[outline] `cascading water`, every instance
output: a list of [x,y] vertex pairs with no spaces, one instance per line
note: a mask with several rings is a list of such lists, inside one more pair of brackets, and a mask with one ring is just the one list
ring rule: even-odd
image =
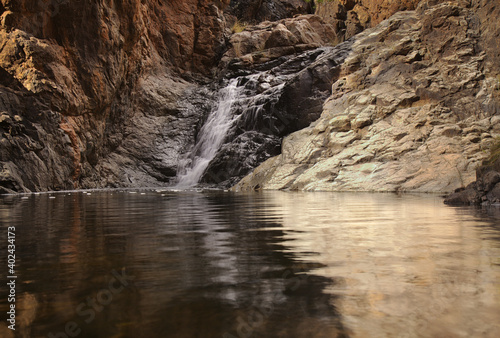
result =
[[206,122],[199,132],[196,144],[190,152],[180,159],[174,187],[183,189],[192,187],[202,181],[222,187],[229,187],[235,183],[268,158],[279,154],[281,147],[281,137],[306,126],[321,115],[323,101],[330,95],[332,79],[348,53],[343,48],[336,52],[331,48],[321,48],[275,61],[253,70],[228,74],[234,78],[229,80],[227,86],[219,91],[218,105],[210,113]]
[[[271,113],[279,99],[285,85],[286,77],[276,77],[265,71],[249,75],[241,76],[230,80],[227,86],[220,90],[218,102],[216,106],[210,113],[206,122],[199,132],[197,142],[194,147],[180,162],[175,188],[183,189],[195,186],[204,175],[211,162],[218,154],[228,137],[235,137],[249,131],[272,132],[272,126],[264,126],[258,125],[266,122],[264,111]],[[247,160],[251,162],[257,161],[254,154],[246,154],[250,156]],[[252,139],[245,139],[246,146],[252,143]],[[248,165],[239,161],[239,165]],[[221,171],[227,170],[227,166]],[[225,174],[221,172],[216,174]]]
[[232,79],[226,87],[221,90],[219,100],[217,106],[210,114],[206,122],[200,131],[197,143],[191,152],[188,158],[179,170],[176,187],[181,188],[192,187],[198,183],[209,163],[214,158],[222,144],[227,133],[233,122],[233,115],[231,111],[233,104],[238,97],[243,87],[238,87],[238,79]]

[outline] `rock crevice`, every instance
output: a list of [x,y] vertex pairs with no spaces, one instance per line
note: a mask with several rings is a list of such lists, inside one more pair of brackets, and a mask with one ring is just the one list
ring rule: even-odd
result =
[[314,15],[308,1],[199,0],[142,2],[1,0],[0,13],[0,193],[88,188],[158,186],[173,184],[181,161],[197,142],[199,130],[216,103],[218,90],[236,77],[244,88],[244,99],[235,105],[235,120],[223,144],[202,178],[202,182],[230,186],[265,162],[237,185],[237,189],[366,190],[389,191],[452,191],[473,181],[476,169],[498,137],[500,53],[497,44],[500,34],[497,23],[500,7],[488,0],[437,1],[335,0],[318,4]]
[[477,11],[471,9],[470,3],[458,2],[447,2],[430,6],[423,4],[415,11],[400,12],[376,26],[352,37],[352,50],[341,67],[339,79],[332,86],[332,94],[324,103],[321,117],[309,126],[284,138],[281,154],[266,161],[235,186],[234,190],[261,189],[385,191],[448,192],[471,183],[475,177],[475,170],[482,162],[498,134],[496,116],[499,112],[498,81],[486,68],[490,55],[480,47],[484,42],[480,26],[474,23],[481,21]]

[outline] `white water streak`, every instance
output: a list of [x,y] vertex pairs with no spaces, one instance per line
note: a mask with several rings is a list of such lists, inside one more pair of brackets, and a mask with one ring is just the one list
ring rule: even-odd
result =
[[198,141],[191,153],[192,160],[188,166],[183,168],[179,171],[177,187],[182,188],[192,187],[198,183],[213,157],[214,158],[221,146],[227,133],[233,122],[233,117],[231,111],[233,104],[238,98],[242,87],[238,87],[238,79],[233,79],[228,85],[220,91],[220,98],[217,106],[210,114],[206,122],[200,131]]

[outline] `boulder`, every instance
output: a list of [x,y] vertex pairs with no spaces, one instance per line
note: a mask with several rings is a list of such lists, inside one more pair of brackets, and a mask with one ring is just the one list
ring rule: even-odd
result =
[[253,26],[248,26],[241,32],[232,35],[229,42],[230,48],[225,52],[220,66],[222,69],[230,67],[234,65],[238,68],[244,67],[252,69],[253,67],[279,58],[284,56],[288,56],[317,48],[323,46],[329,46],[336,38],[333,29],[330,25],[324,23],[320,17],[313,15],[301,15],[296,17],[273,22],[263,22]]
[[329,0],[316,3],[316,7],[315,14],[323,18],[325,22],[330,23],[334,28],[339,43],[357,34],[365,29],[373,27],[377,25],[382,21],[388,18],[398,11],[414,10],[422,0],[405,0],[401,1],[385,0]]

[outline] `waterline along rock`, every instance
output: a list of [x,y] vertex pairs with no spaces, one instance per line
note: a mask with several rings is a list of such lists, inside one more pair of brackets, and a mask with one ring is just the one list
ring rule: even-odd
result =
[[493,29],[488,22],[483,20],[479,2],[445,2],[433,6],[421,5],[417,11],[399,12],[386,21],[351,38],[351,52],[341,67],[341,74],[332,87],[332,94],[324,104],[321,117],[309,126],[284,138],[281,154],[266,161],[235,186],[234,190],[267,189],[380,191],[450,192],[457,188],[464,187],[475,180],[475,170],[487,156],[494,140],[500,136],[498,126],[500,86],[497,65],[492,65],[499,52],[492,54],[487,31]]
[[442,1],[335,0],[316,4],[316,13],[308,1],[199,0],[143,2],[2,0],[0,7],[0,193],[89,188],[163,186],[205,184],[220,187],[235,186],[235,190],[266,189],[413,191],[450,192],[474,181],[475,173],[499,135],[500,60],[498,19],[500,8],[496,1],[476,0]]
[[209,110],[212,93],[202,85],[211,74],[225,48],[226,23],[224,13],[230,1],[162,1],[156,2],[126,1],[17,1],[2,1],[0,8],[0,136],[0,192],[13,192],[53,190],[80,188],[167,185],[176,174],[178,158],[194,144],[196,133],[204,116]]

